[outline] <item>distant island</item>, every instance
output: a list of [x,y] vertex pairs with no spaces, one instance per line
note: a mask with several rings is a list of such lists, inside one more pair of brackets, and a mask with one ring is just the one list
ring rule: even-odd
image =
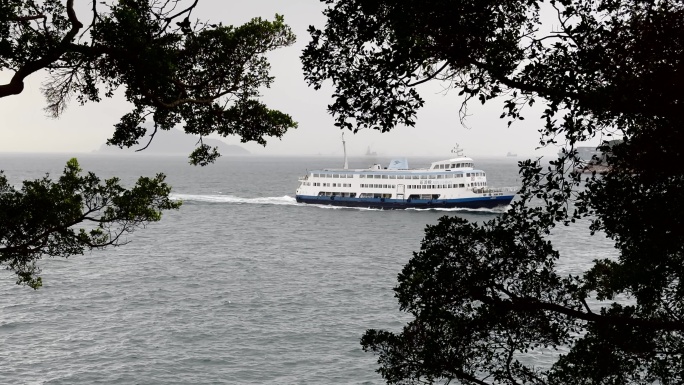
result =
[[[197,145],[199,138],[198,136],[187,134],[179,130],[173,129],[167,131],[158,131],[150,145],[140,153],[147,154],[174,154],[189,155]],[[237,145],[231,145],[217,139],[203,138],[203,143],[212,147],[218,147],[218,151],[223,155],[247,155],[251,153],[244,148]],[[144,147],[149,139],[149,134],[141,139],[139,144],[130,148],[121,149],[116,146],[110,146],[105,143],[100,146],[101,147],[93,152],[97,153],[118,154],[130,153]]]

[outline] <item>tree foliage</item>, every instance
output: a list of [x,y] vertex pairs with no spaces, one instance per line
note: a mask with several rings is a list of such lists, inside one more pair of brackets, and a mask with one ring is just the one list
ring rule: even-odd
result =
[[81,254],[85,251],[126,244],[126,235],[135,229],[148,223],[160,220],[162,210],[178,209],[182,202],[169,199],[170,188],[164,181],[166,176],[159,174],[153,178],[141,177],[131,189],[122,188],[117,177],[102,181],[93,173],[83,174],[76,159],[71,159],[67,164],[61,177],[55,182],[47,176],[38,180],[24,181],[20,189],[14,188],[0,171],[0,265],[17,273],[17,284],[25,284],[36,289],[43,284],[36,262],[43,257],[65,257]]
[[[154,134],[183,123],[185,132],[203,137],[215,132],[221,136],[238,135],[243,142],[252,141],[265,145],[267,136],[280,137],[296,124],[289,115],[269,108],[259,100],[260,87],[269,87],[273,80],[265,54],[275,49],[291,45],[295,37],[280,15],[273,22],[256,18],[238,27],[191,20],[190,16],[199,3],[180,0],[126,0],[107,2],[93,1],[89,14],[77,15],[73,0],[24,0],[1,3],[0,11],[0,70],[13,71],[10,83],[0,85],[0,97],[22,93],[25,78],[41,70],[48,71],[49,79],[44,85],[43,92],[47,100],[46,112],[56,118],[63,112],[71,98],[75,96],[79,103],[99,102],[103,96],[111,98],[120,87],[133,109],[122,117],[108,143],[122,147],[137,145],[146,133],[143,123],[147,120],[154,122]],[[218,156],[215,150],[201,143],[191,157],[193,164],[207,164]],[[84,25],[83,18],[88,18],[90,24]]]
[[[334,82],[334,103],[328,107],[340,128],[392,130],[397,124],[414,125],[417,110],[424,104],[415,86],[428,81],[445,81],[465,98],[462,111],[472,102],[503,101],[502,119],[512,122],[524,119],[526,105],[542,104],[540,145],[566,144],[560,157],[546,166],[532,160],[519,163],[522,183],[519,195],[507,214],[480,225],[453,218],[442,218],[437,225],[428,227],[421,247],[401,273],[396,291],[401,308],[415,317],[398,333],[370,329],[361,341],[365,349],[379,354],[380,372],[389,383],[413,383],[457,380],[464,384],[676,384],[684,381],[684,180],[682,152],[684,113],[681,90],[684,85],[684,4],[679,1],[612,0],[492,1],[435,0],[398,2],[381,0],[328,1],[326,28],[309,30],[313,37],[302,57],[309,83],[318,88],[327,80]],[[602,233],[615,243],[617,258],[595,259],[591,268],[577,275],[562,274],[558,268],[559,252],[548,239],[554,228],[581,220],[592,234]],[[614,135],[623,140],[606,150],[609,171],[600,175],[579,173],[575,144],[597,137],[605,139]],[[548,367],[536,365],[529,355],[556,352],[558,359]],[[553,14],[553,22],[544,21],[547,14]]]
[[[146,134],[145,121],[152,121],[154,130],[147,142],[140,143],[143,150],[158,132],[182,125],[186,133],[200,135],[199,144],[190,157],[192,164],[207,165],[219,156],[216,150],[202,143],[202,138],[213,133],[224,136],[237,135],[243,142],[252,141],[265,145],[267,137],[280,137],[296,124],[288,114],[268,108],[260,99],[260,90],[274,82],[266,55],[274,49],[291,45],[296,38],[281,16],[276,15],[273,21],[256,18],[238,27],[190,19],[199,0],[143,0],[91,1],[80,15],[73,0],[2,0],[0,4],[0,70],[11,75],[9,82],[0,85],[0,98],[21,94],[26,78],[40,72],[48,76],[43,88],[48,116],[59,117],[73,97],[81,104],[113,97],[119,89],[132,108],[115,126],[109,144],[124,147],[136,146]],[[102,181],[92,173],[82,176],[76,160],[71,160],[57,182],[47,178],[26,182],[17,190],[0,171],[0,265],[17,273],[18,283],[37,288],[42,284],[37,261],[44,256],[61,257],[125,243],[125,235],[150,222],[158,221],[163,210],[176,209],[181,204],[169,199],[170,190],[161,174],[153,178],[140,178],[134,187],[125,189],[116,178]]]

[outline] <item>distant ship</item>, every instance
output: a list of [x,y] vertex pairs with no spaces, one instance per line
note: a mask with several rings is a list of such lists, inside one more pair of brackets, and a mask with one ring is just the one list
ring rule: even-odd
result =
[[[590,173],[595,172],[604,173],[610,171],[610,167],[607,163],[607,154],[603,153],[598,147],[588,146],[581,146],[575,148],[580,164],[575,170],[576,171],[584,173]],[[611,140],[604,143],[611,147],[622,142],[621,140]],[[562,151],[558,153],[559,157],[565,156]]]
[[[587,163],[594,161],[600,163],[605,162],[607,156],[599,148],[599,146],[579,146],[574,148],[577,154],[577,158],[581,161]],[[609,148],[613,146],[622,142],[621,140],[612,140],[604,142]],[[558,156],[563,158],[565,149],[558,152]]]
[[509,157],[517,157],[517,154],[516,153],[508,152],[506,156]]
[[365,155],[368,156],[377,156],[377,153],[373,151],[371,151],[371,147],[369,146],[368,145],[367,151]]

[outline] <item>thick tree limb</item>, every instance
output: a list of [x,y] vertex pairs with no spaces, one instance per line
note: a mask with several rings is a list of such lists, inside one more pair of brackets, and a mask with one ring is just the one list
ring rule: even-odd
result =
[[477,299],[483,302],[495,305],[508,310],[526,312],[547,311],[568,316],[573,318],[600,324],[636,327],[651,329],[656,329],[670,331],[684,331],[684,322],[674,321],[670,321],[659,319],[646,319],[616,316],[611,316],[603,315],[591,312],[585,312],[565,307],[554,303],[545,302],[534,298],[526,297],[514,297],[510,300],[500,300],[482,295],[477,295]]
[[47,18],[45,15],[41,14],[37,15],[22,16],[10,19],[10,21],[17,22],[23,22],[41,19],[46,20]]
[[55,49],[48,52],[40,59],[26,63],[16,71],[9,84],[0,85],[0,98],[12,95],[20,94],[24,88],[24,79],[30,75],[42,69],[59,60],[61,56],[67,52],[69,45],[73,40],[83,25],[78,19],[73,8],[74,0],[67,0],[67,12],[68,18],[71,23],[72,27],[65,35]]

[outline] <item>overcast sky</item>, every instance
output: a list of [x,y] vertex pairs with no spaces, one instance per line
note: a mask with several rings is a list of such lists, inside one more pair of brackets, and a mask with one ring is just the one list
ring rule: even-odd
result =
[[[253,0],[246,2],[215,0],[201,0],[193,16],[214,22],[237,25],[257,16],[270,19],[277,13],[282,14],[297,36],[295,45],[271,53],[272,73],[276,78],[272,88],[264,90],[263,99],[268,106],[289,114],[299,123],[299,128],[289,132],[281,139],[269,139],[266,148],[253,143],[240,144],[238,137],[221,138],[229,144],[239,144],[255,155],[334,155],[342,153],[340,131],[333,126],[333,121],[326,111],[326,107],[331,101],[331,87],[315,91],[304,82],[299,55],[309,40],[306,30],[309,25],[323,27],[325,20],[321,13],[324,7],[318,0]],[[498,119],[502,110],[500,105],[493,103],[483,106],[476,102],[471,104],[467,127],[462,126],[458,117],[459,101],[456,90],[444,95],[441,84],[432,83],[419,90],[426,101],[425,107],[420,110],[416,127],[411,128],[401,127],[384,134],[374,131],[346,134],[347,148],[350,155],[362,155],[369,146],[381,156],[403,156],[432,155],[440,158],[447,155],[456,142],[471,156],[505,156],[508,151],[523,156],[554,155],[558,148],[535,150],[539,143],[540,111],[530,111],[524,120],[508,128],[505,120]],[[27,78],[25,91],[19,95],[0,99],[0,152],[58,152],[79,153],[90,152],[100,147],[113,132],[113,126],[129,108],[123,97],[105,99],[98,104],[92,103],[82,106],[72,101],[64,115],[57,120],[46,117],[44,111],[45,101],[40,92],[41,75]],[[0,82],[6,83],[12,74],[8,72],[0,72]],[[76,0],[77,5],[87,7],[88,0]],[[80,19],[87,20],[86,12],[81,12]]]

